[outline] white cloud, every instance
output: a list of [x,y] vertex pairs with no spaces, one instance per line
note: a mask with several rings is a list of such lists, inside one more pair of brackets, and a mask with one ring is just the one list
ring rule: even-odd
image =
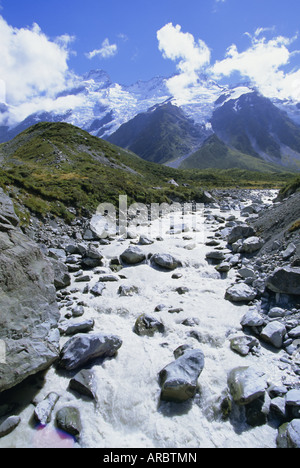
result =
[[52,112],[56,114],[63,114],[69,110],[79,106],[84,105],[84,98],[81,96],[67,95],[69,96],[63,96],[56,99],[52,99],[51,97],[37,97],[29,101],[21,103],[20,105],[13,107],[9,109],[9,114],[2,117],[8,117],[10,123],[14,123],[19,122],[23,120],[30,115],[34,113],[42,111],[45,112]]
[[34,24],[31,29],[19,29],[13,28],[7,24],[5,20],[0,16],[0,41],[1,45],[0,54],[0,78],[6,82],[6,98],[8,103],[14,105],[27,100],[33,96],[45,93],[53,96],[65,87],[66,81],[68,51],[66,47],[66,36],[62,46],[48,39],[41,31],[38,25]]
[[291,60],[299,51],[290,51],[292,45],[298,37],[296,36],[290,38],[281,36],[274,37],[268,41],[263,35],[274,31],[275,27],[257,28],[253,34],[245,33],[250,39],[250,46],[245,51],[239,51],[236,44],[232,44],[226,51],[225,58],[210,65],[211,54],[209,47],[201,40],[196,41],[191,34],[182,32],[180,25],[174,26],[170,22],[157,32],[159,48],[164,57],[176,62],[179,74],[169,79],[167,83],[171,93],[180,101],[185,101],[195,94],[194,90],[199,86],[199,75],[202,71],[215,80],[219,80],[225,77],[230,77],[234,72],[239,72],[243,79],[251,81],[263,95],[270,98],[291,99],[300,101],[300,68],[287,72],[287,66],[291,64]]
[[43,109],[43,103],[48,100],[52,101],[56,101],[56,95],[66,87],[70,76],[67,63],[69,55],[68,45],[74,38],[67,35],[62,36],[53,41],[46,37],[37,24],[33,24],[32,28],[23,28],[19,29],[11,27],[0,15],[0,79],[2,82],[2,97],[8,106],[15,109],[10,117],[19,121],[18,115],[18,111],[23,106]]
[[[261,27],[256,29],[255,33],[254,31],[254,36],[257,37],[263,33],[266,32],[274,32],[275,30],[275,26],[271,27],[269,27],[263,28]],[[248,33],[244,33],[247,34],[251,39],[252,37],[252,35]]]
[[170,90],[175,97],[185,99],[189,92],[189,87],[196,85],[199,78],[199,73],[205,69],[210,64],[210,51],[206,44],[201,39],[196,42],[192,34],[188,33],[182,33],[180,24],[174,27],[172,23],[168,23],[156,33],[159,44],[159,49],[163,54],[164,58],[177,62],[177,68],[180,74],[168,80],[168,86]]
[[102,58],[109,58],[117,54],[118,49],[116,44],[111,44],[110,45],[108,37],[102,42],[102,46],[100,49],[96,49],[86,54],[87,58],[91,59],[95,57],[95,56],[99,56]]
[[300,70],[292,72],[286,72],[284,68],[290,63],[290,59],[297,52],[290,52],[289,46],[295,41],[296,37],[290,38],[279,36],[267,41],[265,37],[259,38],[260,34],[267,29],[260,28],[255,31],[254,37],[247,33],[251,40],[251,45],[247,50],[240,52],[235,44],[231,45],[227,50],[226,55],[224,59],[215,63],[210,70],[215,78],[227,77],[236,72],[249,79],[255,84],[261,93],[267,97],[272,98],[276,97],[284,99],[288,98],[300,100],[300,85],[299,78]]

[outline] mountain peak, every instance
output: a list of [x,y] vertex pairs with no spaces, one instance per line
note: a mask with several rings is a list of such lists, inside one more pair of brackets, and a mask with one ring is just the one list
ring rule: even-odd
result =
[[83,75],[84,80],[87,81],[92,80],[96,82],[107,82],[111,83],[111,81],[110,77],[107,72],[101,69],[94,69]]
[[110,142],[134,152],[142,158],[152,162],[156,162],[164,164],[170,161],[184,156],[199,147],[207,136],[207,130],[202,126],[194,123],[192,119],[188,117],[180,107],[173,104],[169,99],[164,102],[153,106],[146,112],[141,113],[119,127],[120,128],[106,139]]

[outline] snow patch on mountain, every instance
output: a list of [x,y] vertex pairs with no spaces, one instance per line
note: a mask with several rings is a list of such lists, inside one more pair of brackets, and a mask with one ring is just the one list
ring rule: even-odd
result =
[[[2,128],[1,141],[6,141],[11,135],[11,130],[26,127],[27,123],[39,121],[39,116],[55,121],[60,120],[79,127],[98,137],[106,138],[113,133],[122,125],[141,113],[146,112],[154,106],[169,102],[181,108],[189,119],[194,120],[195,124],[203,125],[207,130],[211,130],[210,122],[215,109],[223,105],[230,100],[238,100],[242,95],[254,92],[254,88],[247,84],[243,84],[235,87],[221,86],[204,75],[200,75],[197,83],[188,88],[188,92],[179,98],[175,98],[170,92],[168,85],[169,78],[158,76],[148,81],[140,81],[128,86],[112,82],[108,74],[102,70],[92,70],[82,76],[78,76],[73,79],[71,86],[58,94],[53,102],[45,109],[36,109],[34,114],[27,115],[24,121],[24,113],[26,109],[22,109],[22,119],[9,128],[9,133]],[[295,103],[278,101],[273,103],[286,111],[291,119],[300,125],[300,106]],[[16,122],[16,116],[19,110],[5,107],[2,112],[1,119],[2,125],[9,125],[5,123],[11,121]],[[13,115],[13,119],[9,120],[9,115]]]

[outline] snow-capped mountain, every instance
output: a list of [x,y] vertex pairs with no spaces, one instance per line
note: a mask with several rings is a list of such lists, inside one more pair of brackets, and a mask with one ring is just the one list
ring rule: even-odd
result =
[[158,76],[147,82],[138,82],[130,86],[123,86],[116,83],[112,83],[108,75],[103,70],[93,70],[78,80],[78,84],[75,88],[65,91],[65,93],[76,94],[81,100],[81,104],[72,109],[71,114],[64,120],[67,122],[82,128],[88,131],[95,136],[104,138],[114,132],[124,123],[131,119],[136,115],[147,110],[152,106],[158,103],[162,103],[171,97],[166,85],[166,80]]
[[[127,138],[123,125],[132,122],[143,121],[143,133],[149,135],[150,127],[145,129],[145,122],[153,122],[153,116],[149,119],[149,113],[153,113],[162,121],[167,116],[170,123],[174,117],[177,122],[173,129],[177,134],[176,149],[180,147],[178,135],[184,133],[183,144],[176,156],[184,159],[196,150],[195,145],[198,141],[200,146],[206,138],[214,133],[230,147],[267,161],[285,166],[294,170],[299,170],[300,153],[298,129],[300,132],[300,104],[286,101],[271,101],[259,95],[249,82],[234,87],[221,86],[204,75],[199,76],[197,84],[189,88],[181,95],[173,96],[168,85],[170,78],[156,77],[148,81],[141,81],[129,86],[113,83],[107,73],[102,70],[94,70],[73,79],[71,85],[57,96],[57,103],[63,100],[64,106],[50,111],[44,109],[29,115],[22,121],[10,127],[4,118],[9,112],[9,108],[1,103],[2,123],[0,127],[0,142],[7,141],[30,126],[41,121],[57,122],[62,121],[80,127],[95,136],[116,141],[115,134],[121,131],[125,147],[129,141],[132,146],[141,148],[140,156],[156,161],[155,157],[145,157],[140,136],[136,134],[139,144],[132,141],[132,135]],[[167,128],[169,141],[174,142],[171,125]],[[261,122],[260,131],[251,132],[257,122]],[[285,138],[282,133],[289,128],[289,137]],[[168,103],[173,107],[163,107]],[[166,157],[160,160],[166,163]],[[71,103],[67,108],[65,103]],[[201,131],[195,138],[195,133]],[[163,132],[158,133],[163,138]],[[291,124],[287,124],[287,118]]]
[[274,104],[268,99],[255,91],[243,94],[239,98],[233,99],[225,100],[222,105],[215,108],[211,121],[212,127],[218,138],[229,146],[245,154],[260,158],[269,163],[280,165],[289,169],[296,170],[300,170],[300,126],[290,119],[289,114]]
[[152,107],[172,99],[172,104],[181,108],[189,118],[202,125],[208,125],[214,108],[215,102],[224,92],[229,92],[227,88],[221,87],[204,76],[200,77],[198,85],[189,90],[188,98],[182,99],[172,95],[168,87],[169,78],[161,77],[156,77],[148,81],[139,81],[133,85],[125,86],[111,81],[107,73],[102,70],[93,70],[88,73],[73,80],[72,87],[66,89],[57,96],[57,101],[61,98],[70,98],[71,107],[63,111],[59,108],[55,111],[48,112],[44,109],[26,117],[26,119],[2,130],[2,141],[8,140],[25,128],[43,119],[50,121],[61,120],[87,130],[95,136],[104,138],[113,133],[122,125],[141,113],[145,112]]
[[211,133],[211,129],[207,129],[206,125],[202,124],[196,124],[193,119],[187,117],[186,114],[180,107],[176,106],[170,101],[154,106],[147,111],[139,114],[132,119],[120,126],[118,130],[111,135],[107,137],[108,141],[120,147],[128,149],[143,158],[149,161],[164,164],[176,159],[181,158],[192,152],[197,150]]

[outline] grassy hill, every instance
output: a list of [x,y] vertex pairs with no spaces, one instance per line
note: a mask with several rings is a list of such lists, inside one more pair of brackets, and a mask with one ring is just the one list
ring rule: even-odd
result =
[[[26,130],[10,141],[0,145],[0,185],[14,200],[16,208],[27,218],[31,212],[43,216],[50,213],[70,221],[74,216],[69,208],[75,208],[79,215],[87,210],[93,212],[100,202],[111,202],[118,206],[119,194],[128,195],[128,202],[157,203],[176,201],[201,201],[204,188],[221,187],[281,187],[290,181],[292,176],[290,173],[261,173],[242,170],[222,170],[210,169],[202,171],[192,170],[178,170],[145,161],[129,151],[124,150],[71,125],[64,123],[39,123]],[[170,179],[175,179],[179,186],[168,184]]]
[[283,168],[279,166],[270,164],[261,159],[228,147],[225,143],[220,140],[214,133],[213,135],[206,140],[201,148],[184,160],[180,167],[182,169],[193,169],[217,168],[221,169],[234,168],[253,171],[268,172],[284,172]]
[[77,127],[64,123],[39,123],[26,130],[9,142],[0,145],[0,183],[2,187],[14,186],[18,188],[18,199],[25,207],[39,214],[45,214],[49,212],[68,218],[72,217],[67,209],[74,206],[80,214],[81,209],[95,210],[100,202],[110,202],[118,204],[118,198],[120,194],[127,194],[129,203],[135,202],[152,203],[170,202],[174,197],[178,197],[184,201],[193,198],[201,197],[202,191],[198,184],[192,182],[189,187],[173,187],[167,182],[178,175],[176,171],[157,164],[146,162],[134,154],[93,136]]

